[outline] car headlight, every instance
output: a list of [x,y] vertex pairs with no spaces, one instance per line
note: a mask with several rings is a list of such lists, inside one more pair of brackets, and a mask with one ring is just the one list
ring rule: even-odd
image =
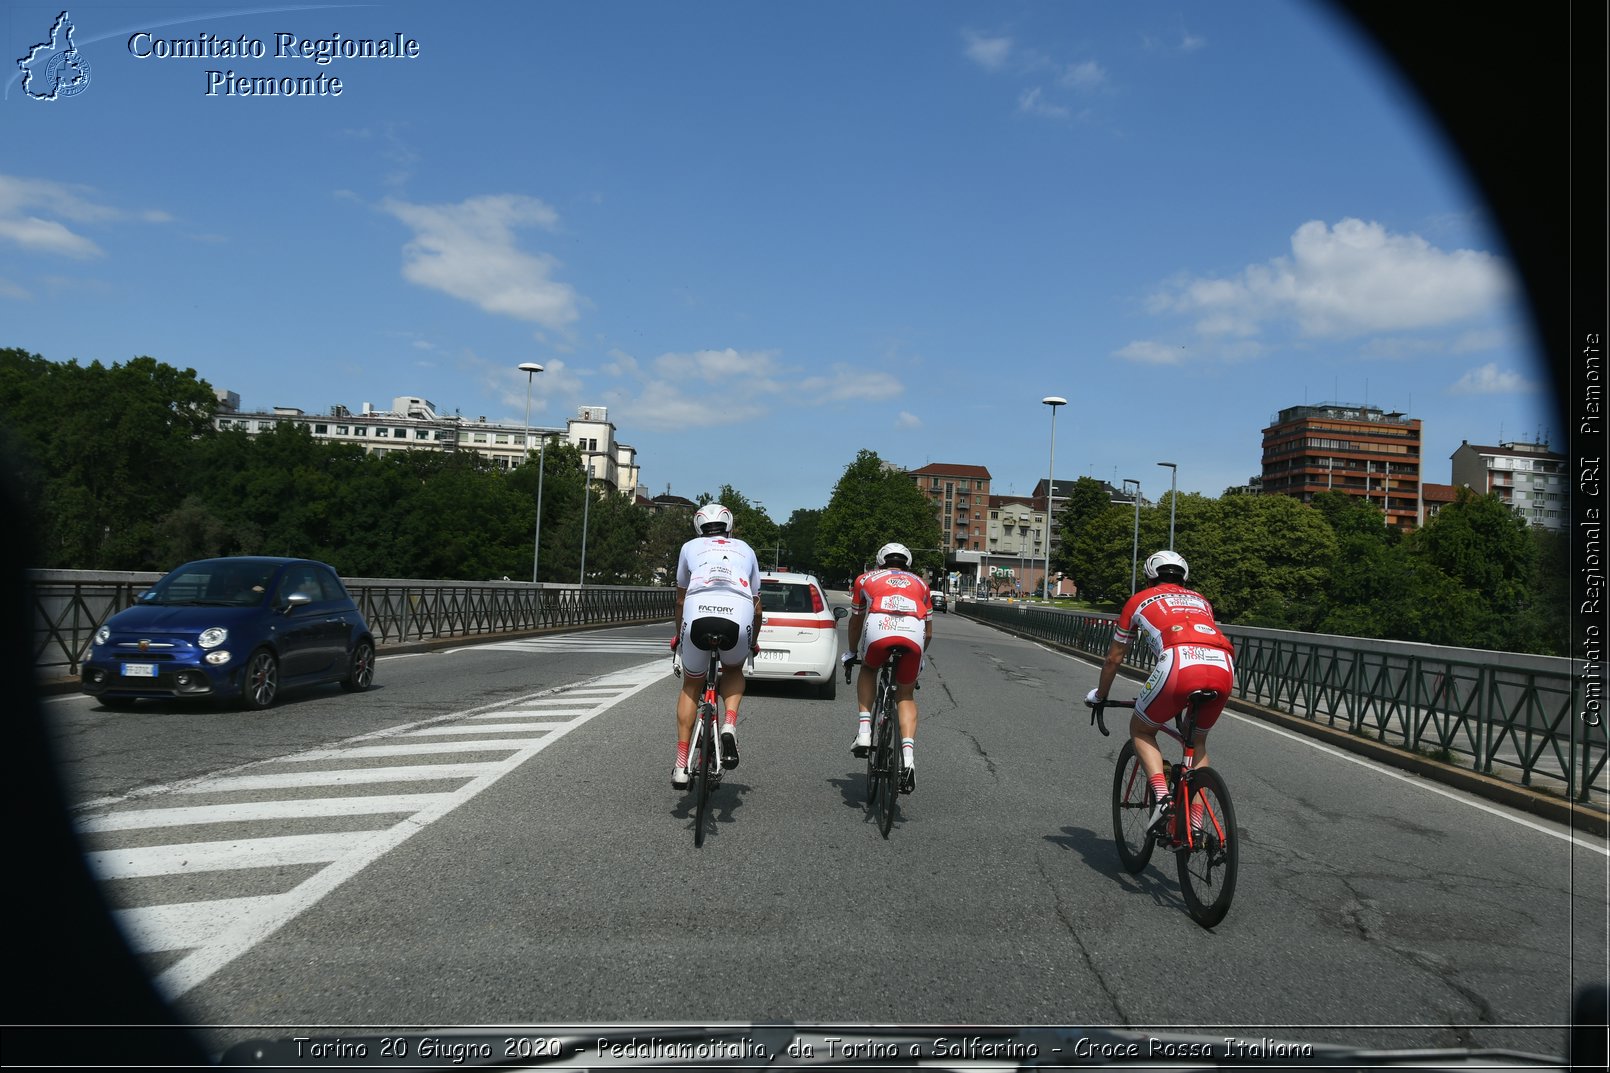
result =
[[203,649],[213,649],[227,641],[228,633],[227,629],[220,627],[214,627],[202,631],[198,639],[199,646]]
[[103,625],[97,629],[94,635],[93,642],[97,646],[106,644],[110,636],[110,630],[108,625]]

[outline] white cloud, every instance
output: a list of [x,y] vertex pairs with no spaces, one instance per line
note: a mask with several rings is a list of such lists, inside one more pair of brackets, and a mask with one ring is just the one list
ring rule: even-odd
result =
[[990,37],[971,31],[964,31],[965,54],[971,61],[987,70],[999,70],[1005,66],[1011,54],[1013,40],[1009,37]]
[[102,256],[104,251],[93,241],[71,231],[59,222],[32,217],[0,218],[0,240],[7,240],[29,251],[55,254],[81,259],[87,259]]
[[1467,373],[1449,388],[1449,393],[1456,395],[1477,395],[1531,393],[1538,390],[1538,385],[1527,380],[1520,374],[1511,370],[1500,371],[1496,363],[1488,363]]
[[32,299],[32,294],[21,286],[5,278],[0,278],[0,297],[8,298],[16,300],[28,300]]
[[560,263],[549,254],[524,252],[516,246],[516,228],[531,226],[552,229],[558,222],[558,214],[542,200],[522,195],[483,195],[452,205],[418,205],[388,197],[380,207],[414,230],[414,237],[404,247],[403,276],[410,281],[472,303],[488,312],[534,322],[551,329],[565,329],[579,317],[580,299],[573,287],[552,278]]
[[1149,340],[1136,340],[1114,352],[1115,356],[1132,362],[1157,365],[1168,364],[1178,364],[1183,360],[1184,348],[1177,345],[1171,345]]
[[1061,84],[1078,89],[1087,90],[1096,88],[1104,84],[1108,78],[1105,71],[1096,61],[1087,61],[1067,66],[1060,78]]
[[87,187],[0,174],[0,239],[33,252],[59,255],[82,260],[101,256],[105,253],[95,241],[67,226],[62,220],[78,225],[134,220],[149,223],[167,223],[173,218],[160,210],[129,212],[93,200],[94,191]]
[[907,411],[900,411],[896,419],[896,427],[903,429],[911,429],[920,428],[923,423],[919,417]]
[[1246,267],[1236,278],[1198,278],[1172,284],[1152,300],[1151,309],[1198,315],[1197,329],[1207,335],[1254,335],[1272,321],[1292,321],[1306,338],[1345,338],[1378,332],[1442,327],[1482,314],[1510,297],[1516,286],[1508,266],[1496,256],[1479,250],[1442,251],[1415,234],[1391,234],[1381,224],[1348,218],[1331,227],[1318,220],[1305,223],[1291,236],[1291,254]]
[[[590,401],[604,400],[611,408],[611,420],[653,430],[671,430],[714,421],[727,425],[752,423],[766,418],[770,399],[787,399],[790,406],[820,406],[859,400],[885,401],[903,394],[905,384],[890,374],[838,363],[819,375],[799,376],[799,370],[784,363],[776,350],[711,349],[662,354],[645,364],[625,352],[613,349],[597,370],[617,380],[616,386],[607,390],[588,388]],[[733,384],[742,385],[743,405],[712,401],[711,386],[725,394]]]
[[1042,88],[1034,87],[1025,90],[1019,95],[1018,104],[1019,111],[1033,115],[1057,119],[1067,118],[1071,114],[1068,108],[1045,100]]

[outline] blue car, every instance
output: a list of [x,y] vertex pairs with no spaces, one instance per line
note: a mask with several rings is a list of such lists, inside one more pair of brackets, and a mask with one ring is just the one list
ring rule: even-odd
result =
[[206,697],[235,699],[244,709],[259,710],[271,706],[282,687],[338,682],[347,691],[366,691],[374,682],[375,644],[367,623],[333,568],[321,562],[294,558],[232,557],[189,562],[164,576],[131,607],[112,616],[95,634],[90,654],[81,669],[81,689],[108,708],[127,708],[140,698]]

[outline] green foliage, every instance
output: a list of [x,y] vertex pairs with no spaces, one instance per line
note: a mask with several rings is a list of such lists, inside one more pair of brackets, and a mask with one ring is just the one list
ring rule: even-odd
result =
[[825,582],[831,587],[855,576],[870,564],[879,547],[894,540],[909,546],[917,559],[914,568],[925,574],[943,567],[942,555],[936,550],[940,544],[939,524],[929,501],[905,471],[889,467],[872,450],[862,449],[845,469],[820,520],[817,535],[817,553]]
[[823,510],[799,508],[795,510],[786,523],[781,526],[780,537],[783,547],[783,557],[786,565],[797,571],[817,574],[821,570],[817,548]]
[[[541,472],[541,580],[575,585],[580,576],[584,526],[587,583],[644,584],[670,580],[679,548],[693,533],[686,513],[655,513],[586,481],[579,450],[557,441],[507,474],[472,452],[400,451],[374,456],[357,446],[323,443],[290,422],[256,436],[212,429],[213,390],[193,373],[141,356],[119,365],[56,363],[15,348],[0,350],[0,455],[37,526],[36,567],[166,570],[182,560],[214,555],[291,554],[324,559],[348,577],[529,578]],[[1309,506],[1280,495],[1177,496],[1176,546],[1191,564],[1191,580],[1228,623],[1559,655],[1569,653],[1567,537],[1529,527],[1496,497],[1464,491],[1429,524],[1404,538],[1375,505],[1340,493],[1320,494]],[[907,474],[864,449],[845,469],[825,510],[799,510],[779,527],[760,504],[727,484],[699,499],[723,501],[764,563],[780,552],[785,563],[840,585],[869,564],[879,545],[897,540],[916,550],[919,571],[942,569],[939,523],[929,501]],[[1052,567],[1069,573],[1092,604],[1114,608],[1129,596],[1135,523],[1133,508],[1111,504],[1102,482],[1081,477],[1056,519],[1062,541]],[[1139,514],[1139,558],[1168,545],[1169,496]]]

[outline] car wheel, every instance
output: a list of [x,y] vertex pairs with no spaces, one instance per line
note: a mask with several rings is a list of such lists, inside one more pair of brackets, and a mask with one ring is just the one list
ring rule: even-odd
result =
[[829,673],[826,679],[816,687],[816,695],[819,699],[828,700],[834,699],[836,695],[837,682],[835,674]]
[[258,649],[250,658],[243,673],[240,701],[240,706],[248,710],[264,710],[274,702],[278,688],[278,672],[277,659],[269,649]]
[[133,708],[136,703],[136,698],[130,697],[98,697],[98,703],[102,708],[114,710],[127,710]]
[[373,682],[374,674],[375,653],[373,645],[367,640],[360,640],[354,648],[350,658],[348,675],[340,681],[341,688],[349,692],[360,692],[369,689]]

